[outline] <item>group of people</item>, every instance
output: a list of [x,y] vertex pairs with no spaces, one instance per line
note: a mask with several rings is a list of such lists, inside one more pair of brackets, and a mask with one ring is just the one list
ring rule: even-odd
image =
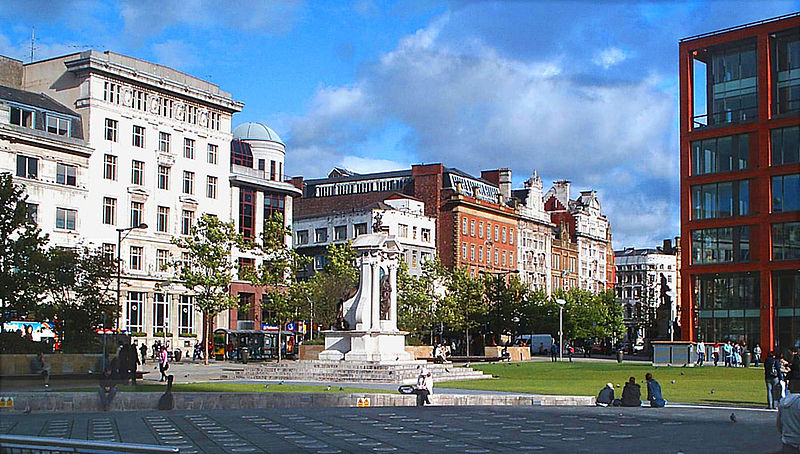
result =
[[[717,367],[721,360],[725,367],[744,367],[744,363],[743,358],[749,351],[745,342],[737,342],[729,341],[721,344],[717,342],[711,346],[710,358]],[[695,345],[697,358],[696,364],[699,366],[705,365],[707,349],[704,342],[700,341]],[[759,344],[756,344],[751,352],[754,365],[757,367],[761,361],[761,356],[762,352]]]
[[449,360],[447,358],[450,353],[449,348],[442,344],[437,344],[434,346],[433,353],[434,363],[441,364],[445,363]]
[[[612,383],[608,383],[599,393],[596,399],[596,406],[604,406],[639,407],[642,405],[640,385],[636,383],[635,377],[631,376],[623,389],[621,398],[615,398],[614,387]],[[645,380],[647,384],[647,400],[651,407],[658,408],[664,407],[667,402],[663,397],[660,384],[656,381],[651,373],[645,374]]]
[[[573,359],[575,351],[575,347],[570,343],[566,341],[564,348],[563,354],[569,358],[569,362],[573,362]],[[560,354],[560,347],[557,343],[553,343],[550,350],[551,356],[551,362],[555,362],[558,361]]]
[[800,357],[796,348],[791,349],[791,360],[787,360],[783,354],[778,354],[774,351],[769,352],[764,361],[764,369],[767,394],[767,401],[768,407],[772,409],[777,408],[779,402],[789,394],[800,393]]

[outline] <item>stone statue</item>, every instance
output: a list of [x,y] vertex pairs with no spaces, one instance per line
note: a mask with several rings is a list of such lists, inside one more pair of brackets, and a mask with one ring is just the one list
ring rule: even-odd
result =
[[389,315],[391,304],[391,296],[392,288],[390,280],[388,274],[384,274],[381,279],[380,288],[380,320],[389,320]]
[[337,314],[334,327],[335,330],[344,331],[349,330],[349,323],[345,320],[344,313],[344,300],[340,298],[337,304]]
[[382,216],[383,215],[379,212],[378,211],[375,215],[375,220],[373,224],[373,233],[381,233],[383,229]]

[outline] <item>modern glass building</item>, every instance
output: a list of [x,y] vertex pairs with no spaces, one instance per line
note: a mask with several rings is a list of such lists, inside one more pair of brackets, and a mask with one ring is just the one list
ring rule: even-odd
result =
[[683,39],[679,43],[680,92],[681,236],[689,241],[682,249],[682,334],[685,340],[703,340],[707,342],[734,340],[781,350],[800,345],[800,12]]

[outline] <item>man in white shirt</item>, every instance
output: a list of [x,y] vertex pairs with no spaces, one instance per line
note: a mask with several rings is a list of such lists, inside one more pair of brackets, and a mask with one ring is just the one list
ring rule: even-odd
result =
[[703,366],[705,358],[706,350],[704,342],[701,339],[696,345],[697,360],[696,364],[699,366]]
[[423,406],[431,403],[428,397],[433,393],[433,380],[431,372],[423,366],[417,379],[417,386],[415,392],[417,396],[417,406]]

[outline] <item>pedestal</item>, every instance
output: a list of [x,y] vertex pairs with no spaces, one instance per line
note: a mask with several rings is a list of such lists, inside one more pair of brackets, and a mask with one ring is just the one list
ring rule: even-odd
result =
[[413,355],[405,350],[405,336],[409,333],[402,331],[368,331],[359,330],[355,331],[324,331],[325,341],[325,350],[319,354],[319,359],[337,361],[341,360],[362,362],[389,363],[406,362],[413,361]]

